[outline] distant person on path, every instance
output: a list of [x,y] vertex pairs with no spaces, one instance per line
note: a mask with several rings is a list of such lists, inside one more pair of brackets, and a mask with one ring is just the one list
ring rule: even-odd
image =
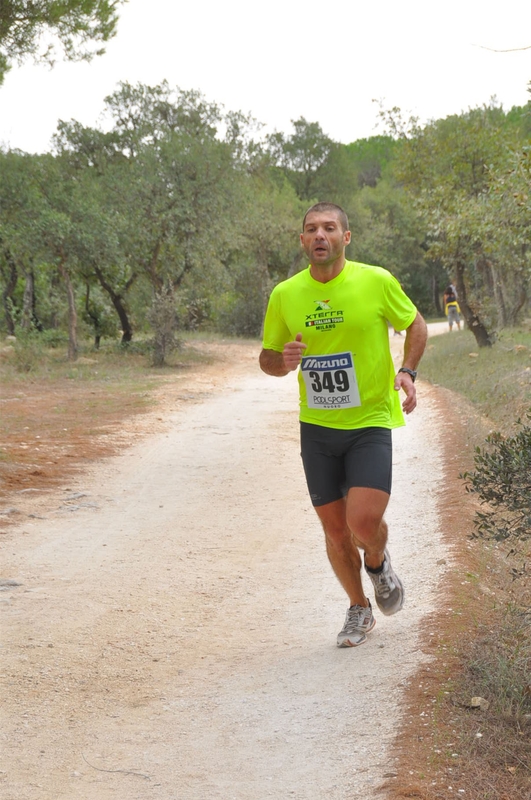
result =
[[[338,647],[351,647],[363,644],[375,624],[371,604],[363,589],[360,550],[364,551],[364,567],[373,585],[377,605],[386,616],[396,613],[404,606],[404,587],[393,569],[387,545],[388,531],[384,516],[391,489],[392,451],[391,429],[404,424],[403,412],[410,414],[417,405],[415,384],[416,369],[426,345],[427,331],[425,322],[396,279],[385,269],[345,260],[345,248],[351,240],[347,216],[338,205],[320,202],[309,209],[304,218],[300,242],[310,262],[308,268],[274,287],[266,313],[260,366],[268,375],[283,376],[299,368],[301,451],[310,497],[324,529],[328,559],[350,602],[343,628],[336,639]],[[396,330],[406,331],[403,365],[396,374],[390,352],[388,322]],[[401,406],[399,390],[406,392]]]
[[455,323],[459,331],[461,318],[460,315],[460,310],[455,289],[453,285],[449,285],[444,292],[443,299],[445,313],[448,318],[449,330],[452,331],[453,325]]

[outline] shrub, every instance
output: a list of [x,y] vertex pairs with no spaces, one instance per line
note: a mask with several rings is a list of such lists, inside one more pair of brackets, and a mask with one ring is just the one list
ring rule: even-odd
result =
[[46,329],[39,333],[40,339],[42,343],[43,347],[52,349],[61,348],[67,348],[69,339],[67,332],[57,328]]
[[27,330],[19,328],[16,334],[16,339],[13,343],[14,349],[11,360],[16,370],[21,373],[27,373],[35,371],[37,367],[41,364],[45,350],[45,342],[43,341],[41,333],[34,329]]
[[[466,482],[466,490],[478,495],[482,504],[487,505],[487,510],[476,512],[475,524],[476,536],[497,541],[509,541],[518,547],[529,540],[531,533],[531,427],[519,420],[520,430],[513,436],[505,437],[497,431],[486,438],[487,448],[476,447],[474,461],[476,469],[461,476]],[[531,419],[531,415],[527,414],[527,419]]]

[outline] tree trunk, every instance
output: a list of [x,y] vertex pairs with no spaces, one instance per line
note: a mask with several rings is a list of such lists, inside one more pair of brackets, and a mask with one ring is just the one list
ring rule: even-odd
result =
[[32,330],[43,331],[43,327],[37,316],[36,309],[35,279],[33,269],[30,269],[25,275],[25,286],[23,298],[23,309],[21,321],[21,327],[26,330]]
[[299,270],[300,263],[304,254],[302,250],[303,249],[299,249],[296,254],[293,258],[288,271],[287,278],[289,278],[296,274]]
[[[56,297],[56,292],[60,292],[61,279],[60,275],[54,272],[51,276],[50,285],[50,293],[52,297]],[[51,310],[50,319],[50,326],[53,330],[57,330],[60,326],[60,319],[59,310],[55,303]]]
[[508,326],[513,326],[517,324],[517,320],[520,312],[528,300],[528,294],[527,279],[522,276],[522,281],[517,298],[514,304],[507,313],[507,322]]
[[32,270],[33,293],[32,291],[32,307],[31,311],[32,315],[32,322],[34,329],[40,332],[43,332],[44,328],[37,315],[36,307],[37,301],[35,290],[35,285],[34,274]]
[[[106,280],[101,270],[96,266],[95,272],[101,286],[109,295],[120,320],[122,335],[121,344],[127,344],[132,341],[133,335],[133,330],[121,295],[117,294]],[[137,277],[133,275],[127,285],[128,289]]]
[[477,343],[479,347],[492,347],[492,338],[478,316],[472,309],[468,303],[466,287],[464,280],[465,264],[463,260],[456,259],[456,286],[459,305],[468,327],[474,335]]
[[16,264],[10,252],[7,249],[4,253],[9,272],[2,294],[2,299],[6,324],[8,335],[15,335],[15,322],[12,311],[14,307],[13,294],[15,290],[18,279],[18,274]]
[[96,313],[91,310],[90,299],[90,284],[86,283],[85,306],[85,310],[88,317],[91,321],[94,329],[94,349],[98,350],[100,346],[101,336],[99,332],[100,328],[100,324],[97,313]]
[[491,280],[491,285],[496,304],[498,319],[498,328],[502,329],[506,327],[508,323],[508,318],[506,305],[504,295],[502,282],[499,277],[498,271],[494,263],[490,259],[486,259],[486,265],[489,269]]
[[73,286],[70,276],[65,266],[66,259],[62,258],[58,266],[58,270],[65,284],[68,302],[69,337],[68,356],[69,360],[75,360],[77,357],[78,346],[77,345],[77,314],[75,306],[75,298]]
[[150,314],[150,322],[154,332],[152,364],[157,367],[164,366],[166,362],[166,356],[176,345],[175,335],[176,321],[174,288],[172,282],[167,282],[161,291],[154,293],[153,302]]
[[25,275],[25,285],[23,299],[23,307],[21,319],[21,327],[25,330],[30,330],[32,327],[34,303],[34,277],[33,273],[30,269]]
[[441,306],[439,285],[437,276],[433,272],[431,278],[432,301],[435,309],[438,316],[444,316],[444,311]]

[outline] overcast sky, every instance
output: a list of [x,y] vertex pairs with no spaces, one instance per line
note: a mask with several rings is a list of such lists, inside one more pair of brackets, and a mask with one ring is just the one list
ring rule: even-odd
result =
[[312,0],[267,0],[262,5],[237,0],[190,2],[171,0],[131,0],[121,10],[117,36],[108,44],[106,54],[87,64],[58,63],[53,70],[28,64],[12,69],[0,90],[0,144],[31,152],[47,151],[58,120],[75,119],[88,126],[97,125],[105,96],[113,92],[121,80],[156,85],[166,78],[172,86],[201,91],[207,100],[222,104],[226,110],[249,112],[271,130],[291,131],[291,120],[302,117],[319,124],[331,138],[346,143],[377,133],[378,103],[388,108],[396,106],[427,121],[482,105],[495,95],[505,109],[531,101],[527,88],[531,77],[531,49],[501,54],[489,51],[531,47],[531,0],[447,0],[441,4],[424,0],[358,0],[327,2]]

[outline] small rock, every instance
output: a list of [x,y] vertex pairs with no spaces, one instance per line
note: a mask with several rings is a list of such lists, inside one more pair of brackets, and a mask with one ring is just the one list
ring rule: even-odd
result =
[[0,512],[0,516],[7,516],[15,514],[21,514],[20,510],[14,507],[9,507]]
[[469,706],[472,708],[478,708],[482,711],[486,711],[489,707],[489,701],[481,697],[477,696],[478,697],[473,697],[470,701]]
[[4,579],[0,578],[0,591],[6,591],[12,588],[21,586],[23,584],[15,580],[9,579]]

